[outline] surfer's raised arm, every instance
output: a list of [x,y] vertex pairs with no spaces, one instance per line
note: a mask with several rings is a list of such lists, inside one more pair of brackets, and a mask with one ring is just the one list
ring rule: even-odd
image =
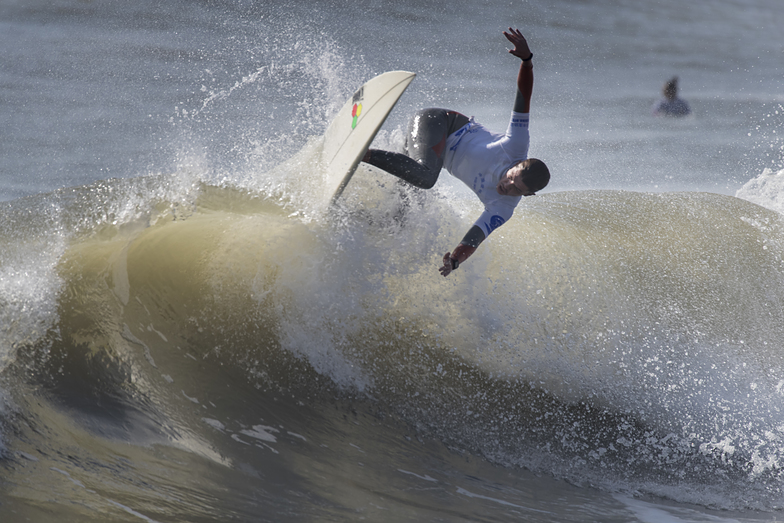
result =
[[533,67],[532,62],[533,54],[530,49],[526,40],[519,30],[509,28],[509,32],[504,31],[503,34],[515,47],[507,52],[521,59],[517,80],[517,92],[514,105],[514,111],[521,113],[529,113],[533,86]]
[[532,53],[526,40],[519,30],[510,28],[502,34],[515,46],[508,52],[522,60],[518,71],[516,96],[506,134],[493,133],[482,125],[456,111],[436,108],[421,109],[411,118],[406,136],[405,154],[369,148],[362,160],[422,189],[429,189],[434,186],[443,168],[471,188],[484,206],[484,211],[456,248],[444,255],[439,271],[443,276],[447,276],[469,257],[491,232],[510,219],[522,196],[530,196],[547,185],[550,177],[547,167],[540,160],[528,158],[529,134],[528,129],[530,104],[533,87]]

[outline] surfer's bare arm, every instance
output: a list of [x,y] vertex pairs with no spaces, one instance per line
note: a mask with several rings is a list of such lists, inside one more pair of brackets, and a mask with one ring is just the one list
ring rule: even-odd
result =
[[485,239],[485,235],[480,227],[474,225],[464,237],[460,244],[451,252],[446,253],[443,258],[443,265],[439,269],[440,273],[446,277],[455,269],[472,255],[481,242]]
[[508,32],[504,31],[503,34],[515,47],[507,52],[522,60],[519,68],[517,80],[517,90],[513,111],[520,113],[529,113],[533,86],[533,72],[532,59],[533,55],[524,36],[517,29],[509,28]]

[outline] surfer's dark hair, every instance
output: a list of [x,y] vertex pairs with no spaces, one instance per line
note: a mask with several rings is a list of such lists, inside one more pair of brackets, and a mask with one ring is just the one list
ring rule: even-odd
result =
[[524,172],[522,180],[531,191],[536,192],[542,189],[548,185],[550,178],[550,173],[548,167],[541,160],[534,158],[530,158],[528,168]]

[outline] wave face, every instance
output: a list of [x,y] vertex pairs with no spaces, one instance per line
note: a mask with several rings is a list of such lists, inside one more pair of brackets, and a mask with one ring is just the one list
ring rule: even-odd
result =
[[[429,436],[494,463],[606,489],[643,492],[724,508],[773,508],[779,504],[781,486],[784,366],[780,349],[784,335],[784,228],[779,214],[738,198],[704,193],[565,192],[526,199],[516,218],[502,228],[447,280],[437,274],[438,260],[480,211],[444,191],[410,193],[371,170],[362,170],[351,184],[339,209],[320,215],[307,189],[278,193],[183,182],[184,176],[109,181],[5,204],[2,210],[2,254],[0,300],[2,304],[3,434],[27,442],[14,459],[73,475],[63,464],[40,465],[43,457],[67,454],[71,439],[46,437],[59,427],[83,441],[80,461],[113,461],[115,442],[180,449],[241,476],[250,460],[241,454],[250,441],[270,449],[286,434],[291,440],[327,441],[331,422],[348,431],[344,422],[324,411],[337,402],[391,424],[391,431]],[[185,467],[161,483],[171,486],[190,477]],[[358,447],[370,447],[378,433],[355,435]],[[128,508],[108,486],[104,498]],[[291,496],[282,495],[279,508],[284,513]],[[298,179],[284,168],[282,179]]]

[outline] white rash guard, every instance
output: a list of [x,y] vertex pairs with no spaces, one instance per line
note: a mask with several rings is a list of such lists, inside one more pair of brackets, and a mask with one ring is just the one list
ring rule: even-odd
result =
[[529,114],[513,112],[505,135],[492,132],[472,120],[460,129],[447,137],[444,161],[444,168],[474,191],[486,209],[474,224],[482,229],[486,237],[494,230],[509,220],[522,197],[501,195],[495,190],[499,181],[513,165],[527,158],[529,146]]

